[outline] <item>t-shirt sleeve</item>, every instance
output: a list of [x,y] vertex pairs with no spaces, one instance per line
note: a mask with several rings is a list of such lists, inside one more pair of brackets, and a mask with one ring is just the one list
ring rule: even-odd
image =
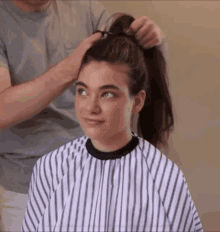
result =
[[9,69],[8,64],[7,53],[6,48],[4,44],[1,39],[0,37],[0,67],[3,67]]

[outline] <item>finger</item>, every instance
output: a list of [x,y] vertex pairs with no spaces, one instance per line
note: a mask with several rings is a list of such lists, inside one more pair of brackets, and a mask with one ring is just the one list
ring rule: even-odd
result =
[[98,33],[93,34],[85,39],[81,42],[78,48],[80,47],[84,49],[84,50],[88,50],[94,43],[102,38],[102,34],[97,32]]
[[144,36],[146,37],[144,37],[140,40],[139,41],[140,44],[145,44],[152,40],[156,38],[157,39],[158,39],[157,36],[156,32],[152,31],[154,32],[149,32],[149,33]]
[[130,26],[130,27],[134,32],[135,33],[150,20],[147,16],[141,16],[139,17],[138,17],[134,20]]
[[142,46],[144,49],[148,49],[154,47],[158,45],[158,40],[157,39],[153,39],[146,44]]
[[151,38],[152,34],[154,31],[155,25],[151,22],[147,22],[149,23],[146,23],[143,27],[139,29],[135,35],[136,39],[138,40],[142,40],[142,39],[147,37],[149,39]]
[[157,35],[158,40],[159,40],[158,44],[161,44],[163,39],[165,36],[160,28],[161,27],[156,26],[155,31]]
[[152,42],[153,41],[154,41],[153,44],[153,46],[157,46],[161,44],[162,42],[161,34],[160,30],[159,32],[155,30],[155,31],[152,32],[148,34],[142,39],[139,42],[141,46],[147,45],[146,46]]
[[[102,29],[97,28],[97,30],[105,31],[106,29],[105,23],[101,28]],[[89,33],[88,37],[89,37],[94,34],[96,33],[94,31],[93,33]]]
[[91,43],[95,43],[93,42],[97,41],[102,38],[102,34],[100,32],[96,32],[96,33],[92,35],[86,39],[86,42]]

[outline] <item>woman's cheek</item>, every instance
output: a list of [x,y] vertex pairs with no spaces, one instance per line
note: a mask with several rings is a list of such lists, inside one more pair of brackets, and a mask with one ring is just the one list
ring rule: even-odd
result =
[[109,116],[113,114],[117,109],[117,103],[115,102],[109,102],[111,101],[107,102],[108,101],[102,103],[102,112],[107,116]]
[[112,125],[114,124],[115,127],[119,128],[123,125],[124,121],[124,112],[123,108],[122,108],[118,105],[116,105],[112,111],[107,114],[110,116],[110,120],[112,121]]
[[78,119],[82,117],[84,109],[85,109],[85,102],[81,100],[76,98],[75,100],[75,104],[76,114],[78,118]]

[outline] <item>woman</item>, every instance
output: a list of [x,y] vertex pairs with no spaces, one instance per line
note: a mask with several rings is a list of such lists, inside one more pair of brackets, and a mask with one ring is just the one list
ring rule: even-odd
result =
[[[75,105],[77,118],[86,135],[40,158],[34,168],[30,185],[28,204],[23,222],[22,231],[99,231],[157,231],[203,231],[200,220],[192,199],[184,176],[181,170],[157,149],[161,144],[165,145],[164,135],[169,132],[173,125],[173,117],[171,101],[166,82],[166,67],[164,59],[159,50],[155,48],[144,50],[139,46],[133,35],[127,35],[125,32],[134,19],[131,15],[119,14],[111,25],[108,32],[103,32],[103,38],[93,44],[84,55],[78,78],[75,84]],[[139,113],[138,130],[139,135],[132,133],[131,127],[133,116]]]

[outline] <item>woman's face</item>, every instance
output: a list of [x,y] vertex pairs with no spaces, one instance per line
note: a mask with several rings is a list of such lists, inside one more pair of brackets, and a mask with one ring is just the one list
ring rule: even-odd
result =
[[[126,135],[131,134],[131,119],[134,99],[129,96],[128,81],[127,73],[128,69],[126,65],[109,64],[105,62],[96,62],[91,62],[83,68],[76,83],[76,90],[75,105],[77,118],[83,130],[88,137],[95,140],[102,141],[114,140],[114,138],[120,137]],[[95,122],[89,121],[87,119],[96,120]]]

